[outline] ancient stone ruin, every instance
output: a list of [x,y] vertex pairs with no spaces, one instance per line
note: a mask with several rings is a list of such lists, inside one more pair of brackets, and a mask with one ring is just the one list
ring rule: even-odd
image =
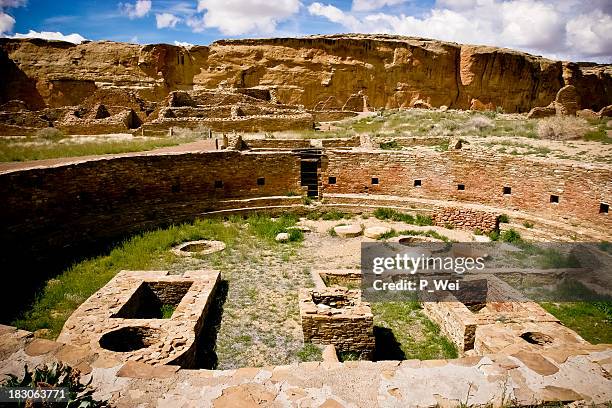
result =
[[361,294],[359,290],[349,290],[341,288],[332,288],[323,291],[303,289],[299,295],[300,316],[305,340],[320,344],[331,344],[339,351],[356,352],[366,359],[371,358],[375,345],[375,341],[373,333],[373,317],[369,305],[361,301]]
[[[11,326],[0,325],[0,374],[20,374],[23,367],[60,360],[76,368],[95,385],[98,396],[118,406],[311,406],[315,407],[496,406],[563,403],[603,405],[612,400],[612,345],[590,343],[542,306],[511,288],[512,270],[474,279],[487,288],[487,297],[476,303],[450,294],[443,301],[415,300],[423,317],[455,350],[453,357],[436,359],[380,358],[381,340],[375,305],[364,300],[359,255],[361,243],[429,243],[443,246],[452,241],[487,242],[517,229],[533,240],[574,242],[611,240],[612,175],[609,162],[551,161],[541,157],[473,149],[458,137],[395,136],[384,132],[377,140],[366,134],[328,138],[311,136],[316,127],[353,117],[384,121],[383,109],[465,109],[523,114],[529,117],[576,116],[599,120],[611,116],[611,66],[554,61],[510,50],[388,35],[336,35],[299,38],[220,40],[208,46],[136,45],[102,41],[74,45],[52,41],[0,38],[0,136],[28,137],[50,127],[72,135],[111,135],[170,138],[184,129],[201,133],[207,143],[173,149],[0,164],[0,194],[4,204],[0,216],[0,262],[7,271],[0,293],[0,309],[16,315],[23,298],[58,282],[52,272],[90,256],[96,256],[132,236],[195,221],[218,220],[219,232],[232,226],[239,238],[257,226],[247,217],[264,214],[271,225],[285,214],[295,214],[298,224],[285,228],[269,227],[273,235],[237,250],[225,235],[191,233],[157,244],[165,255],[191,266],[205,259],[214,266],[195,270],[141,271],[122,270],[82,298],[66,299],[79,304],[54,340]],[[319,360],[218,369],[202,365],[200,352],[228,346],[209,334],[229,315],[222,308],[233,302],[245,308],[266,298],[274,307],[248,318],[268,333],[279,329],[267,320],[278,319],[316,352],[326,346]],[[246,266],[236,260],[264,247],[257,262],[280,252],[289,259],[296,235],[313,256],[302,269],[284,260],[276,279],[304,279],[298,288],[279,285],[278,292],[258,289],[263,277],[253,272],[239,291],[223,275]],[[280,333],[267,348],[294,354]],[[261,340],[238,332],[243,341],[230,351]],[[275,138],[267,132],[294,131],[298,136]]]

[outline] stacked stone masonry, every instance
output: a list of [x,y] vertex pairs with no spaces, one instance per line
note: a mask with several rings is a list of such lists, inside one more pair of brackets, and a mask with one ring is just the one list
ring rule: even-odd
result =
[[301,289],[299,293],[299,303],[300,313],[305,342],[334,345],[337,351],[346,352],[358,352],[362,357],[367,359],[371,357],[375,347],[375,341],[373,333],[373,317],[369,304],[361,301],[361,291],[337,287],[325,289]]
[[469,209],[445,208],[434,215],[434,223],[439,226],[446,227],[450,226],[451,227],[470,231],[479,230],[484,233],[488,233],[498,229],[498,215],[486,212]]

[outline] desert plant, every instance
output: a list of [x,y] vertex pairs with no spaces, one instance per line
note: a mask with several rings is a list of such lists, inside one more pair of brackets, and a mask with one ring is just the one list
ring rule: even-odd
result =
[[[23,378],[19,378],[15,375],[9,374],[7,379],[1,385],[7,387],[50,388],[48,387],[67,388],[69,401],[64,406],[68,408],[78,408],[101,407],[107,404],[93,399],[94,390],[90,385],[92,377],[87,384],[80,383],[80,372],[73,368],[60,362],[48,364],[35,368],[32,372],[25,364]],[[35,405],[30,401],[25,401],[23,406],[56,406],[53,404],[48,405],[46,404]]]
[[587,121],[583,119],[572,116],[554,116],[552,117],[539,119],[537,127],[538,136],[542,139],[561,140],[581,139],[590,129]]
[[58,141],[67,137],[63,132],[56,128],[48,127],[37,130],[34,134],[35,137],[40,138],[51,141]]
[[474,115],[468,122],[468,126],[479,131],[481,131],[488,128],[494,127],[494,122],[493,120],[482,115]]
[[519,243],[523,240],[522,239],[520,235],[516,230],[510,229],[511,230],[504,231],[500,236],[500,237],[503,242],[514,243]]
[[390,140],[392,141],[382,142],[380,144],[380,149],[387,150],[394,150],[401,149],[401,147],[397,141],[395,140]]
[[502,214],[498,217],[498,221],[501,223],[507,223],[509,222],[509,218],[508,215],[504,214]]

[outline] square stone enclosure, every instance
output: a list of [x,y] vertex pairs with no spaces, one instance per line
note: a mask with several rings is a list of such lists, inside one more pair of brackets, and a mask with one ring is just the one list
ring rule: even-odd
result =
[[303,333],[305,342],[311,342],[316,344],[333,345],[339,352],[358,352],[362,358],[368,359],[372,357],[375,346],[375,340],[373,332],[373,317],[369,303],[361,301],[361,291],[339,287],[322,289],[301,289],[299,293],[299,304]]

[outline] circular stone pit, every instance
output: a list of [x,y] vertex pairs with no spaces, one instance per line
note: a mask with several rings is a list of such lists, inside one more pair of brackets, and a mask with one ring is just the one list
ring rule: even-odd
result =
[[99,343],[101,348],[116,352],[127,352],[134,351],[149,347],[158,342],[161,336],[161,331],[158,329],[147,327],[141,327],[127,326],[108,332],[101,336]]
[[182,243],[172,248],[173,253],[179,256],[183,256],[204,255],[224,250],[226,246],[224,242],[212,240],[198,240],[196,241],[190,241]]

